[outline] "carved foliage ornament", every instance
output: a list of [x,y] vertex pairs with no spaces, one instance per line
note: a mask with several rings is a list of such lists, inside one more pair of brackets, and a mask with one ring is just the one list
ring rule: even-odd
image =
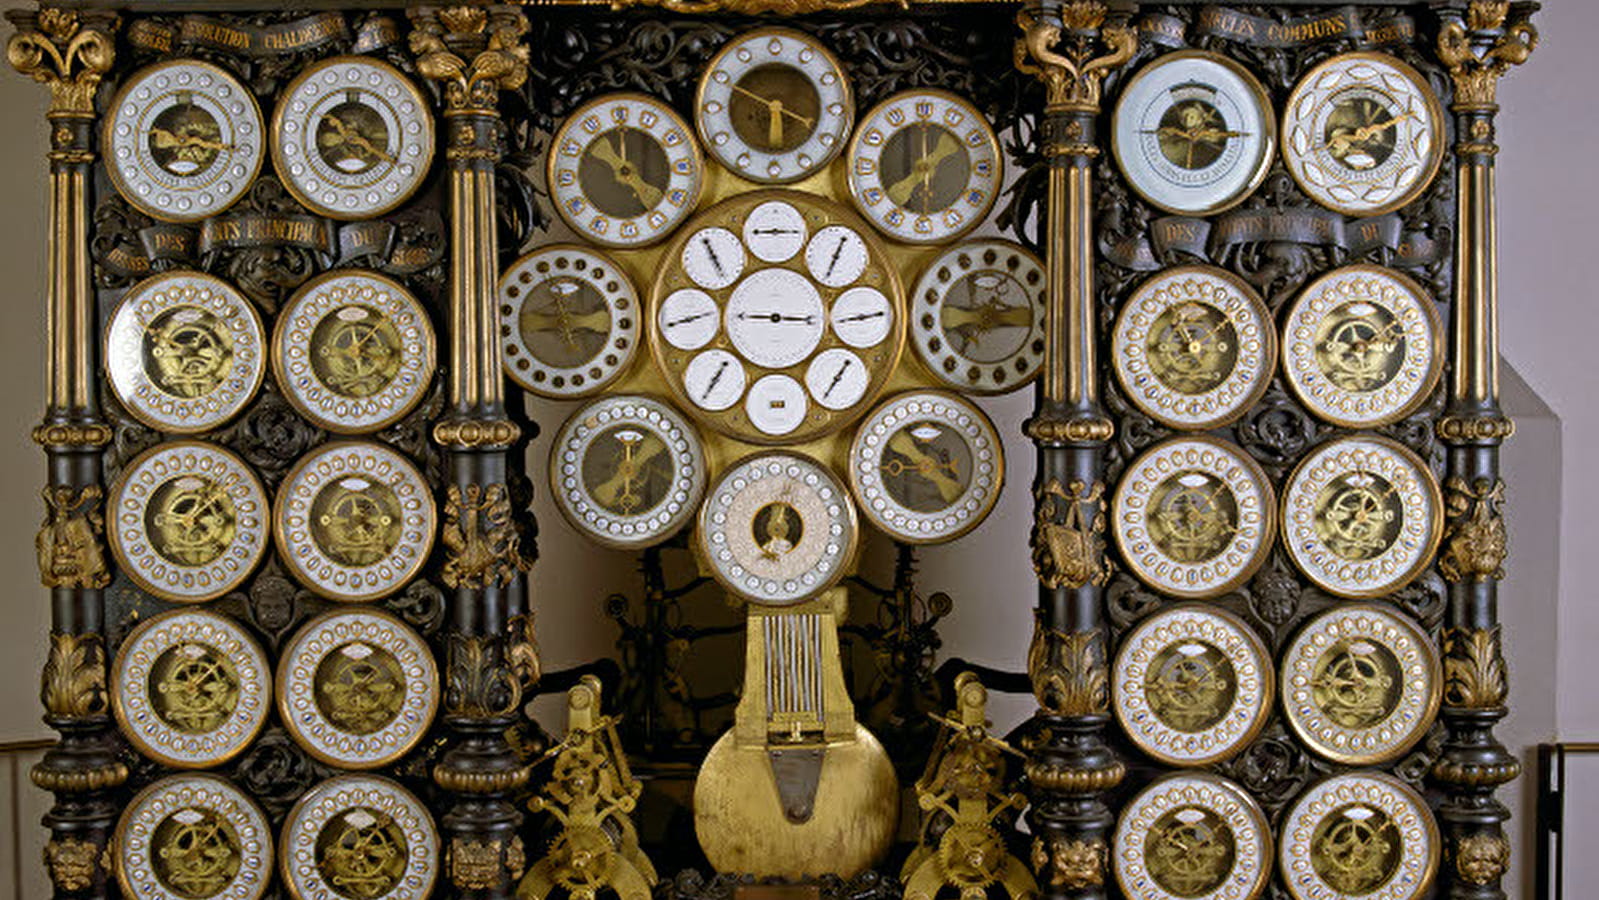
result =
[[95,91],[105,73],[111,68],[114,58],[114,33],[117,23],[116,16],[96,16],[86,24],[77,12],[45,7],[36,13],[18,12],[9,16],[19,30],[9,41],[7,53],[10,64],[22,74],[48,86],[52,92],[51,116],[92,117]]
[[[1094,113],[1099,111],[1103,78],[1115,68],[1130,59],[1138,45],[1134,30],[1123,24],[1104,25],[1106,5],[1098,0],[1070,0],[1060,9],[1058,21],[1041,17],[1036,10],[1024,9],[1018,12],[1016,21],[1023,33],[1014,49],[1014,64],[1019,71],[1034,76],[1045,84],[1049,109]],[[1107,52],[1098,56],[1096,43],[1102,43]]]
[[503,482],[485,485],[469,484],[464,488],[451,484],[447,490],[441,541],[448,552],[441,575],[444,583],[453,588],[478,588],[507,585],[530,565],[520,552],[520,530],[513,514],[508,487]]
[[1103,840],[1068,839],[1060,836],[1035,837],[1032,847],[1031,862],[1041,881],[1047,880],[1049,887],[1073,891],[1103,885],[1109,850]]
[[1507,673],[1501,650],[1500,626],[1489,629],[1446,629],[1443,639],[1444,706],[1457,709],[1499,709],[1504,706],[1508,691]]
[[456,6],[439,9],[418,9],[411,12],[415,27],[410,38],[410,48],[417,58],[418,69],[425,77],[442,83],[447,110],[494,115],[498,91],[515,90],[525,82],[528,74],[528,48],[520,43],[529,26],[520,10],[497,7]]
[[1444,486],[1447,521],[1443,549],[1439,559],[1439,569],[1444,578],[1452,582],[1504,579],[1505,574],[1502,566],[1507,554],[1506,530],[1501,509],[1505,496],[1505,485],[1502,480],[1478,478],[1468,482],[1465,478],[1455,476],[1448,479]]
[[1496,93],[1498,79],[1512,66],[1524,63],[1538,45],[1539,32],[1529,21],[1519,21],[1505,25],[1511,4],[1506,0],[1472,0],[1463,23],[1457,20],[1447,22],[1441,27],[1438,40],[1438,55],[1448,68],[1456,88],[1454,108],[1459,111],[1490,111],[1497,108]]
[[1034,694],[1041,708],[1054,715],[1079,716],[1104,714],[1108,711],[1109,681],[1105,636],[1101,629],[1064,633],[1045,624],[1040,613],[1035,613],[1035,630],[1028,654],[1028,671]]
[[98,485],[90,485],[77,488],[66,485],[54,485],[45,488],[42,493],[48,511],[35,541],[42,585],[51,588],[100,589],[111,582],[103,545],[104,521],[102,506],[104,492]]
[[41,686],[41,702],[51,717],[82,718],[104,714],[107,708],[106,679],[106,658],[103,637],[96,633],[72,634],[55,632],[50,635],[50,651],[42,673]]
[[1035,488],[1035,520],[1030,539],[1034,569],[1041,584],[1050,589],[1080,588],[1090,583],[1103,586],[1110,577],[1110,567],[1104,555],[1105,543],[1104,484],[1096,481],[1091,487],[1079,480],[1072,481],[1068,487],[1060,479],[1052,478]]

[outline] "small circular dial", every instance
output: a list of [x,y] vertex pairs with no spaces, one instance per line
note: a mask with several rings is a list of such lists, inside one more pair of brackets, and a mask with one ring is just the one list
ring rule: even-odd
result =
[[304,793],[284,819],[280,861],[284,882],[293,897],[341,900],[354,897],[380,898],[384,900],[422,900],[431,896],[440,871],[441,849],[438,831],[426,806],[406,789],[389,779],[369,774],[346,774],[327,779]]
[[1043,264],[1022,246],[1006,241],[986,239],[966,242],[936,258],[923,273],[910,299],[911,341],[923,363],[943,383],[959,390],[987,394],[1011,391],[1031,381],[1042,367],[1045,341],[1045,281]]
[[208,774],[188,773],[159,779],[138,793],[124,808],[112,843],[117,862],[111,866],[108,847],[106,862],[115,873],[123,896],[132,900],[173,900],[195,898],[210,900],[255,900],[265,895],[273,875],[273,836],[266,815],[244,792],[222,777]]
[[696,123],[702,140],[716,160],[740,176],[765,184],[787,184],[818,172],[837,156],[852,128],[855,111],[850,85],[837,58],[815,39],[795,30],[765,27],[733,39],[713,58],[701,79],[696,102]]
[[1270,312],[1254,290],[1240,278],[1222,270],[1203,266],[1188,266],[1165,270],[1142,285],[1125,303],[1112,333],[1112,361],[1119,381],[1134,405],[1157,421],[1176,428],[1205,430],[1231,423],[1257,401],[1268,388],[1276,361],[1277,341]]
[[627,549],[651,546],[675,535],[692,517],[706,488],[706,464],[700,440],[692,426],[670,406],[646,396],[617,396],[598,399],[581,408],[566,421],[555,441],[550,463],[551,493],[572,525],[603,545]]
[[1266,560],[1275,530],[1274,497],[1270,483],[1258,465],[1239,448],[1217,439],[1196,435],[1169,440],[1149,449],[1129,466],[1112,502],[1113,531],[1124,560],[1135,575],[1157,590],[1179,597],[1202,598],[1232,589],[1246,581]]
[[636,291],[626,272],[605,254],[573,245],[553,245],[536,250],[513,263],[499,281],[500,329],[506,372],[521,386],[541,396],[563,399],[593,395],[605,388],[627,369],[638,347],[641,311]]
[[895,240],[916,244],[940,243],[958,237],[980,224],[993,205],[1003,176],[997,138],[985,117],[969,102],[941,90],[921,89],[897,93],[868,112],[850,145],[848,156],[849,190],[859,210],[882,232]]
[[1432,809],[1414,789],[1384,772],[1362,771],[1328,777],[1307,789],[1283,815],[1278,853],[1283,880],[1295,900],[1342,900],[1355,896],[1365,900],[1412,900],[1429,895],[1441,855],[1439,830]]
[[1378,215],[1406,205],[1429,186],[1444,155],[1441,106],[1424,78],[1411,67],[1390,55],[1362,51],[1334,57],[1312,69],[1295,88],[1285,106],[1283,129],[1283,155],[1289,173],[1314,201],[1336,211],[1355,216]]
[[759,603],[782,605],[805,600],[836,584],[853,558],[857,547],[856,513],[847,492],[825,468],[806,458],[786,453],[770,453],[749,457],[729,468],[711,490],[699,516],[698,543],[700,552],[718,581],[736,594]]
[[1442,534],[1442,501],[1436,480],[1420,458],[1395,441],[1373,434],[1333,440],[1310,452],[1290,476],[1283,497],[1284,545],[1295,563],[1316,586],[1340,596],[1360,598],[1384,596],[1405,586],[1420,574],[1431,561]]
[[1395,422],[1414,412],[1434,390],[1443,369],[1442,322],[1435,305],[1416,282],[1392,270],[1358,264],[1331,272],[1309,285],[1288,311],[1283,342],[1285,376],[1291,388],[1314,414],[1337,425],[1354,428],[1375,427]]
[[691,214],[699,199],[703,180],[703,159],[687,125],[666,103],[638,93],[607,94],[577,109],[555,133],[548,156],[547,180],[554,207],[565,222],[583,238],[610,247],[643,247],[664,239]]
[[893,397],[876,407],[862,422],[851,445],[849,476],[851,489],[866,518],[897,541],[915,544],[942,543],[959,537],[978,527],[995,505],[1004,480],[1003,448],[991,420],[976,406],[950,393],[916,392]]
[[199,60],[179,59],[153,65],[133,74],[111,102],[103,135],[103,154],[111,181],[122,196],[137,209],[157,219],[170,222],[192,222],[223,212],[249,190],[265,159],[265,126],[255,98],[237,79],[219,67]]
[[732,437],[757,443],[800,442],[833,432],[863,413],[896,365],[904,331],[903,301],[895,268],[858,218],[838,205],[810,195],[770,189],[734,197],[699,215],[667,249],[652,295],[657,312],[650,320],[651,351],[677,399],[699,422]]
[[372,218],[397,208],[414,194],[430,172],[435,139],[432,115],[422,92],[397,68],[371,57],[334,57],[310,65],[285,87],[271,125],[274,165],[286,188],[302,203],[315,212],[338,219]]
[[1271,822],[1245,790],[1231,781],[1206,773],[1186,772],[1161,777],[1139,793],[1122,810],[1114,838],[1113,869],[1125,895],[1140,900],[1246,900],[1260,895],[1272,870]]
[[1201,51],[1177,51],[1160,57],[1140,71],[1126,86],[1116,108],[1112,131],[1114,154],[1130,185],[1147,201],[1165,211],[1185,215],[1210,215],[1232,207],[1247,197],[1264,179],[1274,151],[1276,120],[1264,88],[1244,67],[1217,54]]

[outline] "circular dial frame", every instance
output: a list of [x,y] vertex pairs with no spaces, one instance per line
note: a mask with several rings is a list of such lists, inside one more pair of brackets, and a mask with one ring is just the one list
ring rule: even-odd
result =
[[1277,341],[1272,315],[1257,293],[1240,277],[1209,266],[1183,266],[1161,272],[1140,286],[1125,303],[1112,331],[1111,349],[1114,371],[1129,400],[1147,415],[1168,426],[1190,430],[1210,430],[1233,422],[1264,396],[1276,365]]
[[232,75],[211,63],[179,58],[135,71],[109,104],[102,151],[108,175],[119,193],[135,208],[161,221],[194,222],[225,211],[249,190],[265,159],[267,138],[263,117],[254,95]]
[[857,208],[875,227],[894,240],[914,244],[942,243],[957,238],[981,224],[992,207],[1003,181],[1003,163],[997,138],[987,119],[969,102],[953,94],[937,89],[916,89],[895,94],[877,105],[863,119],[848,149],[848,187]]
[[265,894],[270,882],[273,860],[273,838],[267,817],[252,799],[226,779],[212,774],[187,773],[159,779],[138,793],[122,811],[113,843],[117,863],[113,867],[123,896],[132,900],[186,900],[200,896],[208,900],[256,900]]
[[633,360],[639,341],[641,310],[637,293],[626,271],[606,255],[579,246],[562,244],[539,248],[514,262],[499,281],[500,331],[506,373],[526,390],[558,400],[597,394],[621,375]]
[[1202,434],[1173,438],[1148,449],[1129,466],[1112,500],[1112,531],[1128,569],[1152,588],[1172,596],[1199,599],[1234,589],[1249,579],[1269,555],[1275,530],[1275,500],[1271,484],[1258,464],[1235,445]]
[[436,509],[429,486],[415,465],[385,444],[360,441],[327,443],[301,459],[282,480],[273,511],[273,527],[283,562],[303,585],[328,599],[357,602],[378,599],[400,589],[419,571],[431,551],[436,531]]
[[846,490],[826,468],[805,457],[780,452],[752,455],[728,468],[709,492],[698,519],[697,548],[715,578],[730,591],[753,602],[771,605],[787,605],[811,598],[840,581],[856,554],[858,539],[857,513]]
[[343,220],[371,218],[392,211],[411,197],[421,186],[431,169],[435,137],[431,107],[420,89],[400,70],[382,60],[361,56],[342,56],[321,60],[305,68],[283,90],[272,120],[273,163],[285,188],[312,212]]
[[1284,107],[1282,150],[1288,172],[1311,199],[1332,210],[1353,216],[1371,216],[1393,211],[1415,199],[1432,182],[1444,155],[1444,129],[1441,105],[1424,78],[1406,63],[1384,53],[1360,52],[1335,56],[1312,69],[1295,87]]
[[434,333],[427,313],[418,300],[397,281],[372,272],[347,270],[324,273],[301,286],[279,314],[273,338],[273,364],[278,384],[291,404],[317,426],[339,433],[365,433],[382,429],[406,417],[423,399],[432,383],[437,351]]
[[853,125],[855,109],[851,87],[839,61],[825,46],[807,34],[784,28],[761,28],[732,39],[710,62],[700,80],[695,105],[698,134],[710,154],[731,171],[756,183],[786,185],[822,170],[842,151]]
[[699,436],[691,424],[669,405],[644,396],[613,396],[595,400],[571,414],[556,437],[550,457],[551,494],[572,526],[604,545],[628,550],[650,546],[674,536],[695,515],[706,488],[707,466]]
[[266,375],[265,332],[254,305],[230,285],[205,273],[179,270],[150,276],[129,289],[114,311],[106,328],[105,367],[108,382],[120,403],[135,419],[165,433],[188,434],[213,430],[233,418],[253,399]]
[[325,780],[303,795],[287,815],[281,831],[280,873],[289,891],[300,900],[346,900],[350,895],[330,882],[329,873],[360,879],[366,895],[387,900],[427,900],[438,878],[441,859],[440,837],[429,812],[421,801],[398,783],[373,774],[348,774]]
[[[678,405],[705,426],[736,439],[759,444],[800,443],[837,431],[866,411],[887,382],[899,358],[904,334],[903,296],[895,265],[858,217],[837,204],[807,194],[773,189],[745,193],[715,206],[694,219],[668,246],[652,292],[649,338],[652,354]],[[801,221],[807,239],[751,247],[742,236],[752,216],[761,221]]]
[[1282,498],[1283,544],[1296,565],[1317,587],[1344,598],[1375,598],[1400,590],[1421,574],[1430,563],[1442,537],[1442,495],[1432,472],[1412,451],[1393,440],[1375,435],[1359,435],[1330,441],[1307,454],[1288,479]]
[[547,186],[557,213],[580,238],[608,247],[637,248],[661,241],[690,216],[699,202],[704,180],[704,159],[687,123],[666,103],[639,93],[617,93],[601,96],[576,109],[553,135],[547,155]]
[[1177,772],[1158,779],[1134,796],[1121,811],[1113,840],[1112,867],[1125,896],[1139,900],[1249,900],[1259,895],[1271,874],[1273,859],[1271,825],[1264,813],[1244,789],[1228,779],[1202,772]]
[[1253,741],[1267,722],[1275,690],[1271,654],[1254,630],[1243,620],[1225,610],[1195,603],[1171,606],[1143,620],[1124,637],[1112,669],[1111,680],[1115,713],[1129,739],[1152,758],[1174,765],[1203,766],[1229,759]]
[[1308,788],[1283,815],[1278,853],[1283,882],[1295,900],[1341,900],[1356,895],[1362,900],[1414,900],[1427,894],[1436,874],[1441,853],[1439,828],[1427,803],[1414,789],[1386,773],[1362,771],[1329,777]]
[[1441,701],[1442,668],[1426,633],[1403,617],[1373,604],[1342,604],[1308,621],[1283,652],[1282,699],[1285,720],[1310,750],[1336,762],[1363,766],[1376,765],[1401,757],[1420,741],[1431,727]]
[[225,763],[244,751],[264,726],[270,710],[272,684],[271,665],[258,643],[238,624],[226,617],[200,609],[178,609],[157,615],[137,626],[122,642],[112,669],[112,698],[116,716],[126,740],[144,755],[175,768],[206,768]]
[[1413,280],[1397,272],[1370,265],[1355,265],[1333,271],[1317,279],[1302,292],[1287,314],[1283,340],[1283,370],[1289,386],[1311,412],[1330,423],[1352,428],[1376,427],[1404,419],[1424,403],[1437,385],[1444,365],[1443,322],[1434,303]]
[[1031,382],[1042,368],[1044,357],[1046,308],[1045,270],[1041,260],[1021,245],[999,239],[977,239],[960,244],[941,255],[926,267],[909,299],[910,342],[929,371],[943,384],[966,392],[992,394],[1013,391]]
[[980,525],[996,503],[1005,477],[1002,443],[991,421],[980,409],[956,395],[942,392],[916,392],[894,396],[871,411],[859,425],[848,456],[850,489],[866,519],[899,542],[931,545],[956,539]]
[[1150,204],[1178,215],[1211,215],[1233,207],[1248,197],[1264,180],[1274,155],[1277,124],[1268,96],[1259,81],[1240,64],[1208,51],[1188,50],[1162,55],[1138,72],[1123,90],[1112,121],[1112,144],[1115,157],[1130,186]]
[[221,447],[197,440],[160,443],[131,460],[112,484],[107,522],[111,548],[119,568],[140,588],[157,597],[174,602],[201,602],[219,597],[244,583],[264,556],[269,541],[267,496],[261,482],[241,458]]

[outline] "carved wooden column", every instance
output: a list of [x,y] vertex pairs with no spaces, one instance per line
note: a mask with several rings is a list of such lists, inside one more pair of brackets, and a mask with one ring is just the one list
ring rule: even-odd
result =
[[98,344],[88,252],[88,189],[97,141],[94,101],[100,81],[113,64],[116,15],[102,12],[71,12],[50,8],[7,14],[18,30],[7,45],[10,62],[18,71],[50,87],[51,183],[47,409],[33,436],[47,454],[46,518],[36,541],[42,583],[52,591],[52,628],[41,690],[46,722],[62,736],[32,773],[33,782],[56,796],[45,822],[52,832],[44,858],[58,897],[106,897],[110,875],[107,847],[118,810],[110,792],[127,780],[128,770],[117,758],[118,742],[107,701],[107,654],[102,591],[111,580],[104,540],[101,452],[112,436],[97,404]]
[[1017,19],[1023,34],[1016,47],[1015,66],[1045,82],[1048,97],[1038,132],[1049,167],[1046,218],[1042,228],[1047,277],[1046,361],[1027,432],[1037,446],[1032,554],[1040,585],[1035,631],[1027,665],[1040,710],[1032,720],[1026,742],[1033,866],[1045,898],[1104,898],[1109,831],[1114,822],[1103,795],[1120,783],[1126,769],[1103,742],[1109,699],[1107,637],[1102,614],[1102,589],[1109,574],[1103,551],[1107,496],[1104,480],[1104,448],[1114,431],[1099,399],[1092,229],[1092,173],[1096,156],[1095,129],[1104,77],[1132,56],[1136,34],[1123,22],[1109,22],[1105,3],[1073,0],[1020,11]]
[[1459,223],[1456,251],[1456,291],[1453,330],[1453,369],[1447,409],[1437,428],[1449,448],[1445,490],[1447,522],[1438,568],[1449,583],[1450,601],[1442,644],[1445,686],[1442,716],[1449,732],[1443,753],[1432,772],[1443,793],[1438,811],[1445,830],[1444,894],[1452,900],[1497,900],[1506,896],[1500,883],[1511,856],[1503,828],[1509,811],[1493,797],[1496,788],[1518,776],[1520,765],[1491,732],[1506,713],[1508,686],[1501,650],[1497,590],[1507,549],[1501,509],[1505,488],[1499,474],[1499,446],[1514,430],[1498,402],[1497,327],[1497,230],[1494,183],[1496,88],[1499,77],[1531,55],[1538,33],[1527,20],[1534,4],[1511,4],[1505,0],[1472,0],[1468,7],[1443,11],[1438,50],[1454,81]]
[[538,670],[525,608],[525,572],[530,564],[521,547],[521,530],[508,487],[508,453],[520,438],[520,428],[507,416],[504,400],[495,288],[499,273],[494,172],[502,151],[503,127],[497,108],[500,91],[517,89],[527,77],[526,19],[515,7],[461,7],[412,9],[411,47],[421,72],[441,85],[444,107],[440,145],[445,148],[449,181],[450,256],[448,412],[432,433],[450,457],[441,540],[447,553],[442,577],[454,594],[445,641],[445,721],[452,743],[433,773],[436,783],[455,798],[442,823],[446,846],[446,870],[457,897],[510,898],[525,866],[525,852],[517,833],[523,817],[509,796],[528,782],[529,772],[503,737],[520,708],[523,689]]

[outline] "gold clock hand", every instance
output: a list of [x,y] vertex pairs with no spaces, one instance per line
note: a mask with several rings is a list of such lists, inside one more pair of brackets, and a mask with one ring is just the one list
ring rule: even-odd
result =
[[959,142],[945,131],[933,149],[914,162],[911,171],[886,189],[886,193],[895,204],[902,207],[908,206],[911,195],[919,185],[928,185],[930,194],[931,176],[945,159],[959,150]]
[[[653,209],[660,201],[664,193],[662,189],[648,183],[640,175],[618,152],[611,144],[601,138],[592,144],[589,152],[609,167],[615,180],[623,186],[631,190],[635,196],[646,208]],[[624,139],[618,134],[618,144]]]

